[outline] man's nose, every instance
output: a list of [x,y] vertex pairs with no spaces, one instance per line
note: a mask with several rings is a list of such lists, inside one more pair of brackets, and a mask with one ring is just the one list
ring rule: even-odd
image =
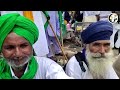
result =
[[99,52],[102,54],[104,54],[106,50],[104,46],[101,46]]
[[16,57],[19,57],[23,54],[22,53],[21,49],[17,47],[15,50],[15,53]]

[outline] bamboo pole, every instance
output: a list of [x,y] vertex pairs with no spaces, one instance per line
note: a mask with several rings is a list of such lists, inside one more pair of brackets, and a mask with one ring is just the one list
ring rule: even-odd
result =
[[61,39],[62,47],[64,47],[62,34],[62,32],[63,34],[62,29],[60,29],[60,35]]
[[55,36],[57,42],[64,56],[65,59],[64,62],[65,65],[65,60],[69,60],[68,59],[65,54],[62,47],[61,46],[61,45],[58,38],[57,37],[51,24],[49,20],[48,21],[48,22]]

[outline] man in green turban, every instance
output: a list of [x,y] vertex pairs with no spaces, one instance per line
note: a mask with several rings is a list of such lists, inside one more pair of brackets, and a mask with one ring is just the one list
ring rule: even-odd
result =
[[37,26],[30,20],[27,18],[23,16],[19,16],[21,15],[17,13],[10,13],[12,14],[7,14],[0,16],[0,53],[2,54],[3,58],[0,59],[0,79],[71,79],[71,77],[67,76],[62,68],[62,67],[52,60],[44,57],[39,57],[33,56],[33,49],[32,45],[37,41],[39,34]]

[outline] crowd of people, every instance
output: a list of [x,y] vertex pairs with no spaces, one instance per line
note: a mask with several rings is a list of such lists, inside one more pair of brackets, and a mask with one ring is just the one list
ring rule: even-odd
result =
[[[111,11],[63,11],[62,14],[63,19],[58,15],[62,12],[55,11],[51,11],[43,12],[44,11],[37,12],[33,11],[33,15],[34,19],[33,21],[31,18],[24,15],[24,11],[15,12],[7,12],[1,11],[0,22],[0,54],[1,52],[0,61],[0,79],[119,79],[120,75],[119,65],[120,59],[120,55],[115,56],[113,50],[115,46],[112,36],[113,37],[115,32],[114,29],[119,30],[119,20],[117,24],[112,24],[112,23],[108,21],[108,16],[113,12]],[[57,62],[52,59],[56,55],[61,55],[63,56],[64,54],[56,38],[61,39],[60,37],[61,25],[62,27],[63,25],[62,30],[64,26],[71,25],[67,28],[72,29],[72,32],[74,32],[76,22],[91,22],[85,29],[80,32],[81,40],[82,38],[82,43],[84,44],[83,49],[83,50],[72,56],[68,61],[64,68],[57,63]],[[38,49],[41,45],[45,46],[43,42],[46,42],[46,48],[47,52],[45,52],[43,47],[42,48],[38,50]],[[45,22],[39,25],[40,20]],[[118,39],[116,46],[118,46],[117,48],[119,48],[119,46]],[[54,51],[52,50],[51,45],[55,46],[54,47]],[[45,13],[47,18],[45,18],[44,12]],[[47,25],[47,28],[45,28],[45,25]],[[40,16],[38,21],[38,16]],[[39,42],[39,44],[35,43]],[[30,12],[29,15],[30,17]],[[43,32],[42,34],[40,33]],[[118,37],[119,39],[119,34]],[[45,53],[43,54],[44,51]]]

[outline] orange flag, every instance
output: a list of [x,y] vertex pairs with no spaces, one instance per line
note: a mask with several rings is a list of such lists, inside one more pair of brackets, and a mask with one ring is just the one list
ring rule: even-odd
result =
[[28,18],[32,20],[33,22],[34,20],[32,11],[23,11],[23,15]]

